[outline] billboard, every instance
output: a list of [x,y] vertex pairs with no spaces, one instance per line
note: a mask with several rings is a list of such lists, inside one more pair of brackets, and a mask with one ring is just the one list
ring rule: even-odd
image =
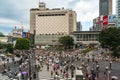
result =
[[28,32],[23,32],[22,35],[23,38],[30,38],[30,33]]
[[26,34],[26,38],[30,38],[30,33],[28,31]]
[[111,23],[115,23],[116,21],[116,15],[109,15],[108,18],[108,22]]
[[26,32],[23,32],[22,35],[23,38],[26,38]]
[[108,16],[106,15],[102,17],[104,18],[103,19],[102,24],[103,26],[107,26],[108,24]]

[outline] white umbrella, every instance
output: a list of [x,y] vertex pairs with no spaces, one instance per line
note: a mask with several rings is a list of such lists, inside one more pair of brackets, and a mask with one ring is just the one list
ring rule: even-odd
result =
[[117,76],[113,76],[110,78],[115,79],[117,80],[119,78]]

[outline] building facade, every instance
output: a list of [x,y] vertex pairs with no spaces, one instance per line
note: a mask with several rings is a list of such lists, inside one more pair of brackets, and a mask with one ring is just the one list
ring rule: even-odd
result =
[[119,27],[120,27],[120,0],[117,0],[117,4],[116,2],[117,6],[117,17],[116,26]]
[[82,27],[81,22],[77,22],[77,26],[76,31],[82,31]]
[[60,9],[60,8],[49,9],[45,7],[45,3],[41,2],[39,4],[39,8],[35,9],[31,9],[30,12],[30,33],[35,33],[36,35],[39,34],[57,34],[61,33],[65,34],[69,34],[74,31],[76,30],[76,15],[75,11],[69,10],[63,9],[65,8]]
[[99,44],[99,37],[100,31],[75,31],[73,34],[75,42],[75,44],[80,45],[82,45],[87,44],[85,45],[94,44]]
[[[74,31],[76,31],[76,12],[68,9],[60,8],[54,8],[52,9],[46,8],[46,4],[42,2],[39,2],[39,8],[34,9],[30,9],[30,33],[35,34],[34,39],[35,37],[35,45],[39,45],[38,44],[40,45],[39,40],[39,36],[40,38],[45,36],[46,34],[46,36],[50,35],[48,36],[55,35],[68,35],[72,33]],[[46,41],[46,45],[48,44]]]
[[99,16],[104,15],[111,15],[112,13],[112,0],[99,0]]
[[0,37],[0,43],[5,43],[6,44],[8,40],[8,37]]
[[92,30],[95,31],[99,31],[103,30],[107,28],[114,27],[116,27],[116,19],[117,19],[116,15],[102,15],[94,19],[93,20],[93,26]]
[[7,36],[8,38],[7,42],[9,43],[13,43],[17,40],[15,39],[22,38],[30,38],[30,32],[28,31],[29,32],[24,32],[23,28],[19,28],[15,27],[10,33],[9,32]]

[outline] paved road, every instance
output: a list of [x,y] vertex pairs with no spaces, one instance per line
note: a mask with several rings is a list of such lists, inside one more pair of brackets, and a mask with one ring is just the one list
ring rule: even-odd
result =
[[[39,80],[54,80],[54,76],[52,77],[50,75],[51,70],[53,70],[51,66],[49,71],[47,71],[47,66],[46,65],[44,65],[42,71],[39,71]],[[72,76],[69,74],[69,78],[71,79],[70,77]],[[61,77],[59,78],[63,79],[61,74]],[[53,74],[54,75],[54,74]]]
[[4,75],[0,74],[0,80],[10,80],[9,77]]

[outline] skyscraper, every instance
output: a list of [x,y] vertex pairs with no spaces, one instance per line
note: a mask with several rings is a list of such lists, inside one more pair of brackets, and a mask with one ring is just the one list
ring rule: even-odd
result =
[[112,0],[99,0],[99,16],[104,15],[111,15],[112,13]]
[[117,0],[117,4],[116,2],[117,6],[117,17],[116,26],[119,27],[120,27],[120,0]]
[[117,0],[117,17],[120,18],[120,0]]
[[77,28],[76,26],[76,31],[82,31],[82,27],[81,22],[77,22],[77,26],[76,24]]

